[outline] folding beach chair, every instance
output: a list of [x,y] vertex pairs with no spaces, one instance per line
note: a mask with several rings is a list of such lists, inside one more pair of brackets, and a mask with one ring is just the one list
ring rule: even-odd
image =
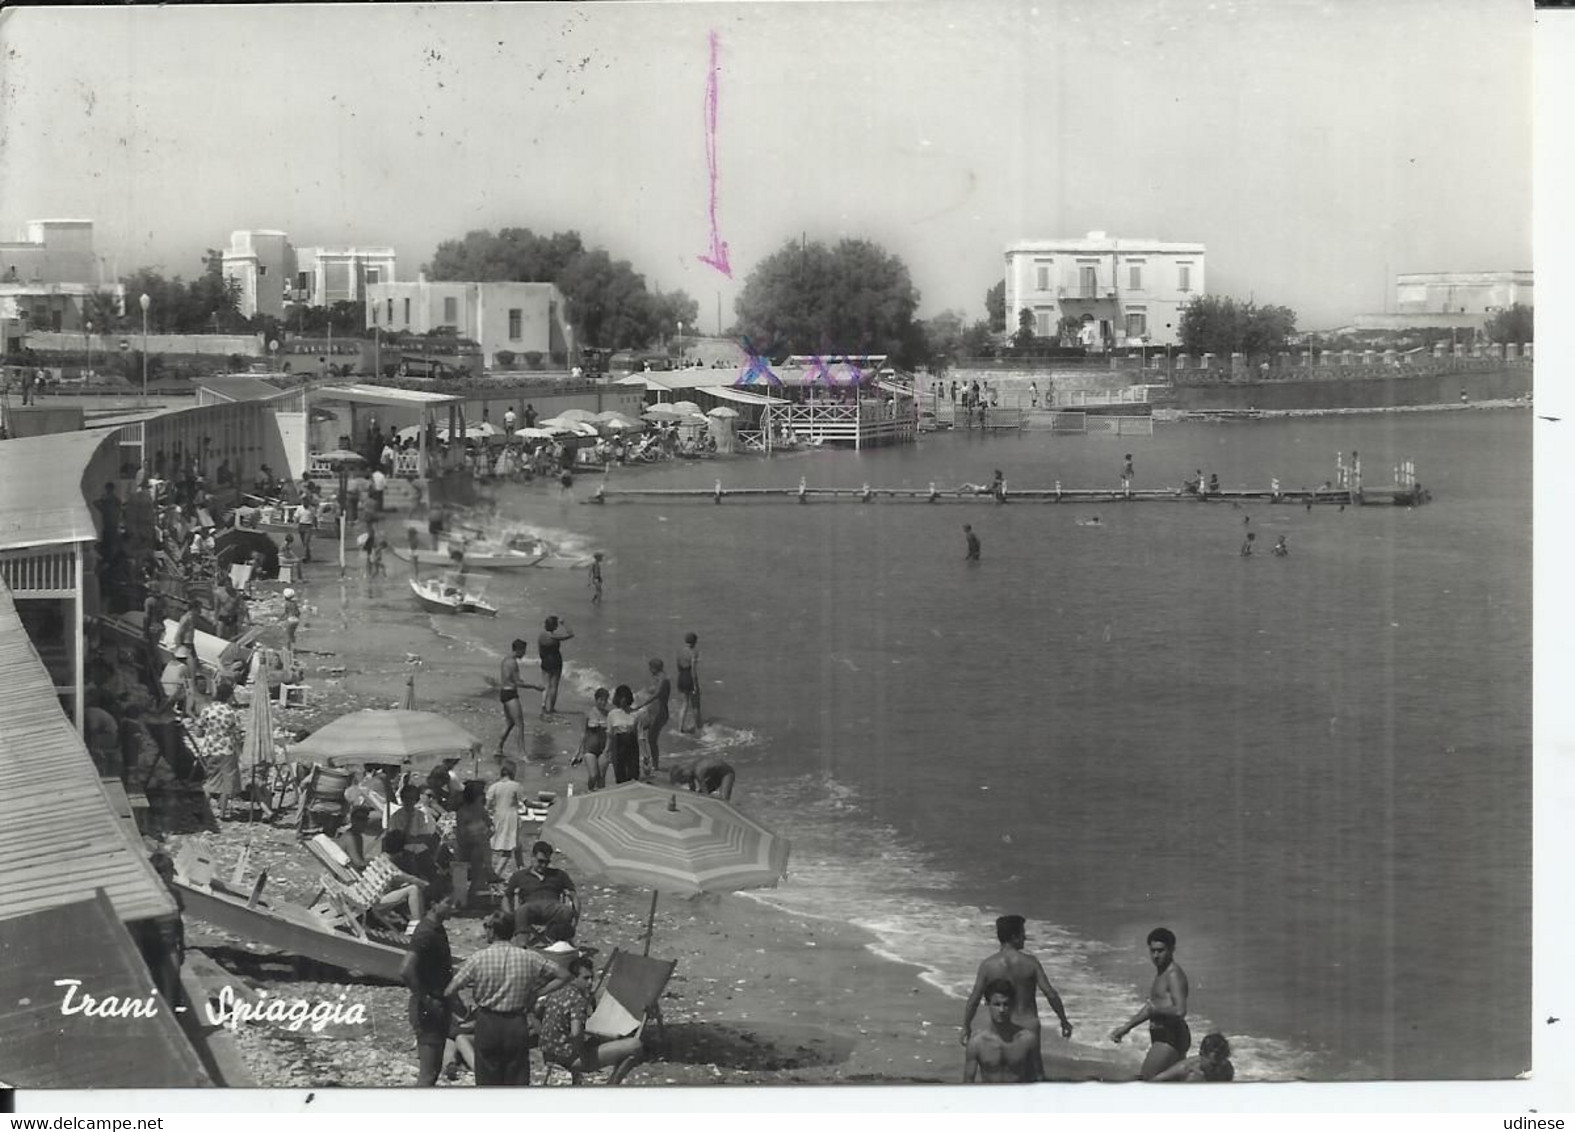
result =
[[389,884],[397,873],[397,868],[388,857],[381,855],[368,864],[353,883],[344,883],[328,873],[321,874],[320,881],[329,919],[335,927],[343,926],[359,937],[368,938],[368,929],[398,933],[404,926],[386,917],[385,913],[391,909],[382,903]]
[[602,1038],[618,1038],[634,1034],[644,1038],[646,1025],[654,1018],[657,1028],[657,1050],[666,1053],[667,1039],[659,1001],[676,967],[676,960],[660,960],[615,948],[609,956],[597,988],[597,1007],[586,1023],[587,1032]]

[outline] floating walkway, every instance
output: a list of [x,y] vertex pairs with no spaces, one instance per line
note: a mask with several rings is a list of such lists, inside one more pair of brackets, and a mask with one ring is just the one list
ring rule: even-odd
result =
[[813,487],[803,484],[795,488],[759,487],[726,488],[718,481],[711,489],[609,489],[602,487],[582,502],[596,504],[620,501],[706,499],[720,504],[725,498],[746,501],[777,499],[807,503],[814,500],[873,502],[880,499],[936,503],[1062,503],[1066,504],[1165,503],[1261,503],[1266,504],[1360,506],[1417,506],[1431,498],[1421,487],[1401,485],[1362,489],[1272,490],[1234,489],[1200,493],[1176,490],[1043,488],[1028,489],[952,488],[870,487]]
[[867,503],[880,499],[933,503],[952,502],[1005,504],[1009,502],[1084,504],[1152,503],[1244,503],[1314,506],[1417,506],[1429,501],[1432,495],[1416,480],[1414,464],[1408,461],[1395,467],[1395,483],[1381,487],[1362,484],[1360,462],[1355,453],[1348,467],[1341,454],[1336,460],[1337,479],[1315,489],[1283,489],[1276,478],[1264,489],[1223,489],[1205,486],[1163,489],[1142,489],[1126,486],[1111,488],[1065,488],[1058,482],[1051,488],[1012,488],[1003,480],[988,484],[968,484],[945,489],[932,482],[926,487],[811,487],[805,478],[795,487],[725,487],[719,478],[712,488],[643,488],[609,489],[603,484],[583,503],[602,504],[614,501],[708,499],[718,504],[731,497],[743,501],[779,499],[808,504],[812,499],[849,500]]

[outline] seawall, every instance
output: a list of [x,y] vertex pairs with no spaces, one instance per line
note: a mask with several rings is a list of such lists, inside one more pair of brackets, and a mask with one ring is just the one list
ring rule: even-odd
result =
[[1397,407],[1459,402],[1463,391],[1469,401],[1510,399],[1531,394],[1533,383],[1531,366],[1501,366],[1472,372],[1453,372],[1385,377],[1321,378],[1257,382],[1226,382],[1182,385],[1162,390],[1152,389],[1152,401],[1156,407],[1192,410],[1276,410]]

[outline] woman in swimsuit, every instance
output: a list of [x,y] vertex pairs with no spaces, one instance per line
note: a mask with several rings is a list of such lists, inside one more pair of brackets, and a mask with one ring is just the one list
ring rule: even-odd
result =
[[630,710],[633,704],[633,692],[627,685],[620,685],[613,691],[612,706],[607,716],[607,726],[610,761],[616,783],[622,784],[639,778],[640,753],[636,719]]
[[587,714],[579,749],[573,761],[573,766],[587,761],[587,787],[591,790],[603,789],[608,765],[607,749],[609,704],[609,694],[606,688],[597,688],[594,694],[592,709]]
[[690,632],[685,634],[684,646],[677,659],[677,690],[683,698],[683,706],[681,710],[680,733],[697,733],[701,728],[700,710],[700,693],[699,688],[697,634]]
[[648,663],[651,679],[645,698],[638,706],[640,745],[640,776],[647,779],[660,769],[659,734],[670,718],[668,706],[671,693],[671,682],[665,674],[663,661],[653,657]]

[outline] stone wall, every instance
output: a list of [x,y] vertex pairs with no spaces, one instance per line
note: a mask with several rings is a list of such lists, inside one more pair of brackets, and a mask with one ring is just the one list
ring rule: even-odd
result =
[[[263,357],[265,352],[261,334],[214,335],[172,335],[150,334],[145,338],[149,355],[165,353],[222,356],[236,354],[247,357]],[[25,345],[33,350],[79,354],[89,350],[100,358],[121,354],[120,342],[127,342],[127,353],[143,349],[143,337],[139,331],[91,335],[34,331],[25,336]]]
[[1154,391],[1152,399],[1156,407],[1196,410],[1277,410],[1390,407],[1458,403],[1463,391],[1468,401],[1508,399],[1528,395],[1532,389],[1532,367],[1504,364],[1475,370],[1410,374],[1392,369],[1382,376],[1313,378],[1298,380],[1197,382]]

